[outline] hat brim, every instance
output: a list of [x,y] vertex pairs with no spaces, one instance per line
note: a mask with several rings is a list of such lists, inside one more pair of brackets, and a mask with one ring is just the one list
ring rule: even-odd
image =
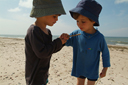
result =
[[98,17],[94,15],[88,11],[82,8],[83,7],[78,7],[76,8],[75,8],[69,11],[72,17],[73,17],[73,13],[77,13],[87,17],[92,20],[95,21],[94,27],[95,26],[99,26],[99,24]]
[[35,8],[33,7],[30,14],[30,17],[37,17],[35,18],[40,17],[51,15],[58,14],[66,14],[63,8],[62,7],[58,7],[48,8],[43,9],[39,8]]

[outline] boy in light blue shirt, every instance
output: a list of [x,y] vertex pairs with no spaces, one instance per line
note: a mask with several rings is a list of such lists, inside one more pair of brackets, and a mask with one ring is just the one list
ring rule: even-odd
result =
[[[94,0],[81,0],[75,8],[70,11],[71,16],[77,21],[77,24],[80,29],[78,30],[76,30],[69,35],[81,34],[82,35],[71,37],[70,37],[66,44],[68,46],[72,46],[73,48],[73,61],[72,76],[78,77],[77,78],[77,85],[84,85],[86,77],[88,80],[87,85],[94,85],[97,80],[99,77],[100,76],[101,78],[106,76],[106,73],[109,66],[110,68],[110,56],[109,52],[104,36],[99,31],[94,28],[94,26],[99,26],[99,23],[98,18],[101,11],[102,7],[99,3]],[[102,52],[103,69],[99,76],[99,66],[100,56],[100,52]]]

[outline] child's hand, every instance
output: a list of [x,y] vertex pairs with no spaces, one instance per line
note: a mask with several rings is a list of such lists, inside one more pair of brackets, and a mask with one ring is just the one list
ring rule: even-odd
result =
[[100,74],[100,78],[102,78],[106,76],[107,68],[108,67],[104,67],[101,73]]
[[64,33],[62,34],[61,34],[60,38],[62,42],[62,44],[65,44],[69,38],[69,35],[65,33]]

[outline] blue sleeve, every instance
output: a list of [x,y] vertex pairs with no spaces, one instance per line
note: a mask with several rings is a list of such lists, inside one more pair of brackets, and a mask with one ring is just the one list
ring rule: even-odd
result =
[[[73,37],[70,37],[65,44],[67,46],[73,46]],[[73,33],[69,34],[72,35],[73,35]]]
[[107,44],[105,40],[104,35],[101,42],[103,43],[101,43],[101,47],[102,55],[103,67],[110,67],[110,56]]
[[[76,37],[70,37],[65,44],[67,46],[73,46],[74,42],[76,39]],[[82,31],[78,30],[73,31],[70,35],[73,35],[78,34]]]

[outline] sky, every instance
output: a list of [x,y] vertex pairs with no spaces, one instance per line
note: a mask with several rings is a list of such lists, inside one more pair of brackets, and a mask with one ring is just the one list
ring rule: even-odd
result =
[[[31,24],[35,22],[35,18],[28,17],[30,16],[30,14],[32,6],[32,0],[0,0],[0,34],[13,35],[26,35],[27,30]],[[122,37],[128,37],[128,0],[95,0],[103,6],[102,10],[99,16],[99,21],[100,25],[99,27],[95,27],[105,36]],[[48,27],[51,31],[53,35],[61,35],[62,33],[66,33],[70,34],[73,31],[77,29],[79,29],[76,24],[76,21],[70,16],[69,11],[70,10],[76,7],[76,6],[80,0],[61,0],[63,5],[66,12],[66,15],[61,15],[55,25],[51,27],[48,26],[47,29]]]

